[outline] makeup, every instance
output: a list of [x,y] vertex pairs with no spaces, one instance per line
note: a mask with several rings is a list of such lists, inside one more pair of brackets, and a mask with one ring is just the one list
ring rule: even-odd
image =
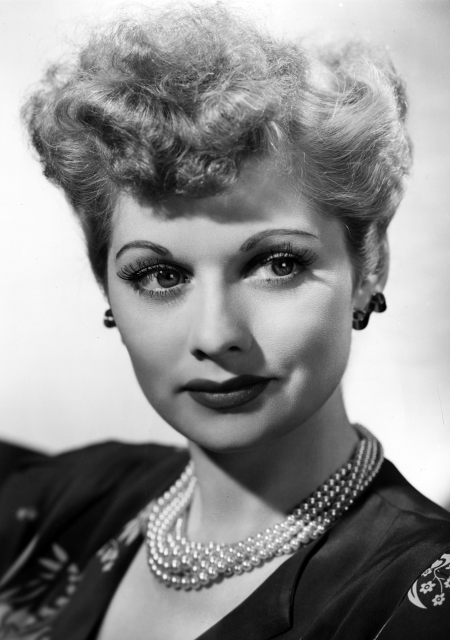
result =
[[183,389],[198,403],[206,407],[217,410],[233,408],[245,405],[260,396],[268,385],[271,379],[255,376],[243,375],[231,379],[223,383],[219,383],[207,380],[196,379],[189,382]]

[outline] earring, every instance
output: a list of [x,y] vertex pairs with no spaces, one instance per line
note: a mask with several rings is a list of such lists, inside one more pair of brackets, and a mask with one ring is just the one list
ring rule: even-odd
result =
[[387,307],[386,300],[384,294],[380,292],[377,292],[372,295],[370,303],[374,312],[381,313],[386,311]]
[[107,309],[105,312],[103,320],[104,325],[108,328],[112,328],[116,327],[116,324],[111,309]]
[[384,294],[380,292],[377,292],[372,295],[366,310],[353,310],[353,318],[352,325],[355,330],[364,330],[367,326],[372,312],[381,313],[387,310],[386,300]]

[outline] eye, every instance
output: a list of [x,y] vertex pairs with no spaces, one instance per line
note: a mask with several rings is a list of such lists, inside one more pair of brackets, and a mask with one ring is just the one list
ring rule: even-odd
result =
[[302,273],[317,259],[317,255],[309,249],[305,249],[301,251],[296,251],[289,245],[279,246],[277,251],[273,251],[268,255],[258,257],[253,260],[250,266],[249,273],[249,277],[279,284],[289,282]]
[[182,269],[173,265],[150,262],[144,262],[139,259],[136,263],[123,267],[117,274],[119,278],[130,282],[135,290],[141,295],[151,297],[164,297],[181,293],[183,285],[190,282],[190,276]]
[[141,288],[156,289],[158,284],[160,288],[168,289],[183,283],[183,274],[177,269],[166,267],[156,268],[144,275],[140,281]]
[[276,276],[287,276],[293,273],[298,266],[294,258],[288,257],[281,258],[274,258],[270,264],[270,267]]

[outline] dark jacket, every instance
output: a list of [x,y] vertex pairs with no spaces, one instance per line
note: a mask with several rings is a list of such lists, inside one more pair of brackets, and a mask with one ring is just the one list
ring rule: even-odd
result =
[[[138,513],[155,497],[173,483],[188,461],[188,451],[157,445],[130,445],[110,442],[47,458],[31,457],[2,485],[0,500],[0,639],[47,640],[93,640],[113,595],[142,542]],[[373,484],[325,536],[297,551],[240,605],[201,636],[201,640],[375,640],[450,639],[450,515],[416,491],[387,460]]]

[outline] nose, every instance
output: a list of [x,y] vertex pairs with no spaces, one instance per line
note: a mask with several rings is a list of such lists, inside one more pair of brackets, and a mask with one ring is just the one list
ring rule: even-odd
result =
[[220,359],[232,353],[245,352],[251,348],[252,340],[252,335],[245,317],[242,301],[234,300],[230,292],[218,291],[217,287],[213,288],[208,287],[193,300],[193,312],[191,318],[191,328],[189,336],[189,350],[198,360],[210,359],[215,360]]

